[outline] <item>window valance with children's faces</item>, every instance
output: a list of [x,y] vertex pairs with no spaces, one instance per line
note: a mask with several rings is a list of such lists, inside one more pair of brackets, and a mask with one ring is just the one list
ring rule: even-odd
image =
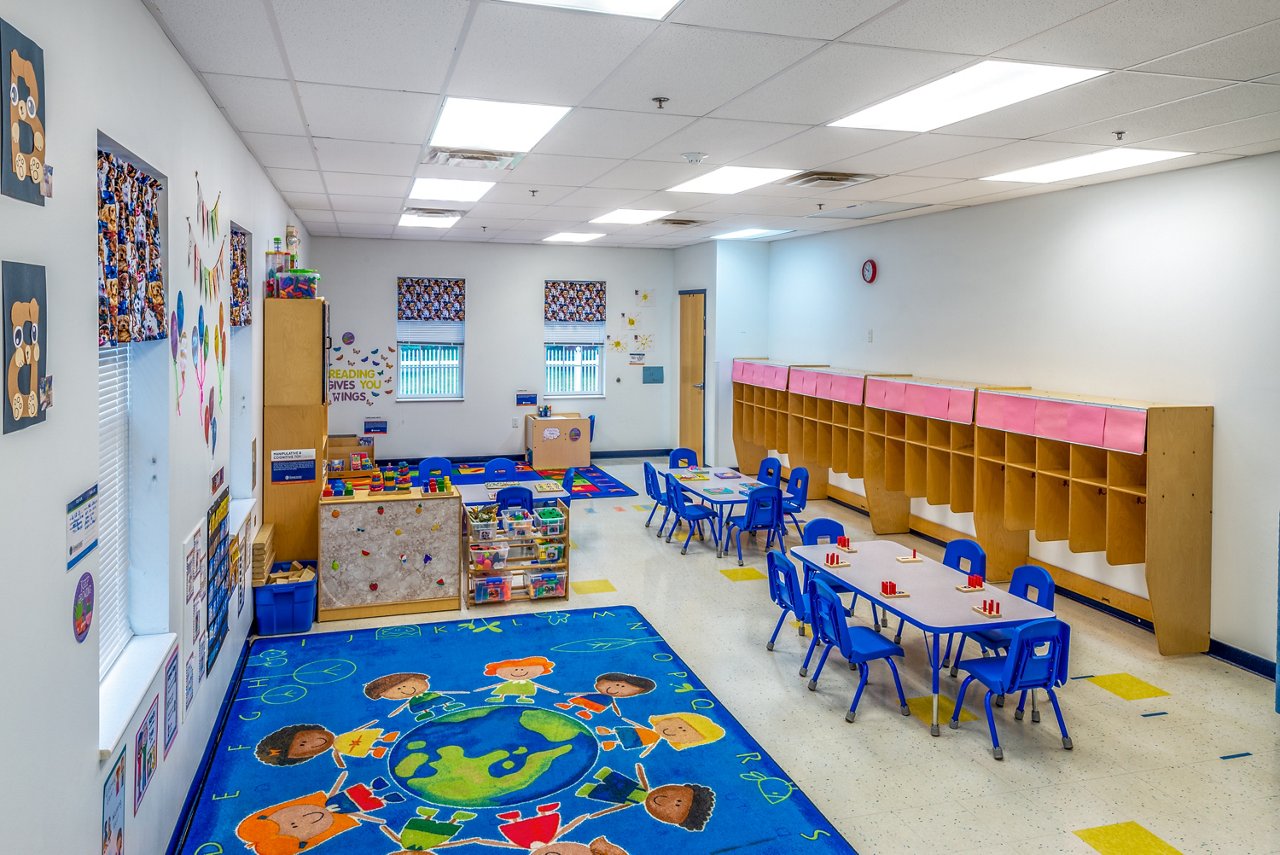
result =
[[551,323],[582,323],[601,324],[606,321],[606,283],[602,281],[579,281],[545,280],[544,321]]
[[160,198],[163,188],[158,180],[112,154],[98,151],[99,222],[98,227],[99,347],[162,339],[167,336],[166,303],[160,224]]
[[466,279],[452,278],[400,277],[398,281],[397,308],[397,321],[428,321],[465,322]]

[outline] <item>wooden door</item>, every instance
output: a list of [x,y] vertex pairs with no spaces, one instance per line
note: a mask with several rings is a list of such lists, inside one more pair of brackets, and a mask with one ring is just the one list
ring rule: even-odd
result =
[[680,406],[679,445],[697,451],[699,461],[704,461],[705,341],[705,292],[680,294]]

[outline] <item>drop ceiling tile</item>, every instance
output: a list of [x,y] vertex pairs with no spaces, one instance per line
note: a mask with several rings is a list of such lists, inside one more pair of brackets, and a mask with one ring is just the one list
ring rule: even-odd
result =
[[279,167],[297,169],[314,169],[316,165],[315,157],[309,140],[302,136],[250,133],[242,133],[241,137],[260,164],[266,167]]
[[1010,144],[910,171],[912,175],[962,179],[973,179],[1086,154],[1099,150],[1099,146],[1089,146],[1058,142],[1018,141]]
[[340,237],[341,235],[336,224],[332,225],[314,226],[307,226],[307,230],[312,237]]
[[523,220],[515,219],[505,219],[493,217],[479,217],[469,210],[457,226],[486,231],[491,235],[495,235],[519,224]]
[[[682,155],[686,152],[703,152],[708,155],[704,162],[716,166],[724,165],[764,147],[794,136],[807,129],[804,125],[712,118],[700,118],[638,156],[644,160],[686,162]],[[790,168],[802,168],[804,164],[796,164]]]
[[1280,151],[1280,138],[1272,140],[1260,142],[1252,145],[1240,146],[1224,150],[1218,153],[1225,154],[1231,154],[1243,156],[1250,156]]
[[630,56],[584,103],[588,106],[640,111],[652,107],[649,98],[660,95],[671,99],[665,106],[668,111],[684,115],[703,115],[780,71],[814,50],[820,43],[789,38],[666,24]]
[[690,210],[693,215],[700,215],[705,212],[786,216],[804,216],[815,211],[817,203],[807,198],[793,198],[773,196],[755,196],[743,194],[729,196],[718,198]]
[[1112,3],[998,52],[999,57],[1098,68],[1122,69],[1275,19],[1277,14],[1274,0],[1234,0],[1228,3],[1207,3],[1202,0],[1118,0]]
[[407,177],[343,172],[331,172],[325,171],[324,180],[329,192],[333,194],[361,196],[377,196],[403,198],[407,195],[411,182]]
[[862,129],[824,127],[811,128],[787,139],[735,160],[733,165],[781,168],[816,168],[911,137],[912,133]]
[[1024,0],[913,0],[899,5],[843,37],[844,41],[912,49],[984,55],[1049,29],[1106,4],[1112,0],[1052,0],[1029,3]]
[[205,74],[204,78],[212,94],[225,111],[232,125],[239,131],[293,135],[301,136],[307,134],[288,81],[218,74]]
[[336,220],[332,212],[311,211],[299,215],[299,219],[308,229],[336,227]]
[[884,222],[917,217],[930,214],[941,213],[954,210],[956,206],[942,205],[931,205],[923,207],[884,215],[873,218],[869,218],[866,222],[870,223],[879,222]]
[[323,193],[297,192],[284,192],[282,194],[287,204],[296,211],[302,212],[311,211],[326,211],[331,209],[331,203],[328,195]]
[[833,43],[715,111],[715,117],[753,119],[766,116],[772,121],[808,124],[826,124],[886,98],[930,81],[946,73],[973,62],[973,57],[951,54],[916,52],[890,48]]
[[1202,153],[1128,169],[1073,179],[1072,183],[1083,185],[1090,185],[1164,172],[1174,171],[1236,159],[1236,156],[1223,153]]
[[[563,202],[566,197],[578,188],[571,186],[563,186],[507,182],[495,186],[482,197],[484,202],[511,204],[545,206]],[[536,196],[530,194],[531,189],[536,191]]]
[[422,145],[440,102],[438,95],[299,82],[298,87],[307,123],[313,136]]
[[367,0],[356,7],[347,0],[271,0],[295,80],[418,92],[440,92],[470,4],[465,0]]
[[1225,82],[1209,79],[1128,72],[1114,72],[947,126],[939,130],[946,133],[1026,139],[1132,112],[1156,105],[1189,97],[1226,86]]
[[467,215],[469,219],[483,219],[487,218],[517,221],[523,221],[528,217],[533,206],[493,203],[481,201],[474,204]]
[[678,23],[825,40],[835,39],[895,3],[899,0],[787,0],[781,3],[774,0],[684,0],[667,20]]
[[1276,74],[1261,78],[1254,82],[1265,83],[1275,85],[1280,85],[1280,74]]
[[325,184],[321,181],[320,172],[313,170],[307,170],[268,168],[266,170],[275,186],[283,193],[295,192],[324,194],[326,190]]
[[1009,140],[984,137],[957,136],[932,133],[926,133],[830,164],[829,168],[839,171],[885,175],[909,171],[1008,144]]
[[1041,184],[1039,185],[1018,185],[1019,189],[1012,189],[990,194],[984,194],[964,199],[956,199],[954,204],[960,206],[968,206],[991,203],[1029,196],[1038,195],[1072,189],[1072,187],[1055,184]]
[[555,126],[535,147],[534,153],[627,159],[633,157],[689,124],[693,118],[666,111],[652,110],[646,113],[580,107],[573,110]]
[[1280,73],[1280,21],[1274,21],[1263,25],[1185,50],[1140,66],[1140,70],[1173,74],[1243,81]]
[[340,223],[339,228],[342,236],[386,238],[391,238],[395,227],[389,225],[345,224]]
[[[590,219],[598,216],[603,212],[598,208],[582,208],[554,205],[539,207],[532,207],[526,215],[526,220],[553,220],[559,222],[570,221],[578,225],[584,224]],[[593,224],[592,229],[577,229],[589,231],[607,231],[608,227],[603,225],[598,228]]]
[[446,230],[416,227],[398,227],[393,230],[393,237],[397,239],[424,241],[438,241],[442,239]]
[[543,154],[528,154],[509,174],[509,181],[532,185],[543,183],[562,186],[582,186],[605,174],[624,161],[616,159],[585,157],[577,157]]
[[267,14],[260,0],[223,0],[217,4],[193,0],[145,0],[145,4],[160,21],[195,69],[202,72],[218,72],[263,77],[286,78],[285,69],[272,35]]
[[388,213],[401,211],[403,206],[402,200],[403,191],[395,196],[373,196],[332,194],[328,196],[335,211]]
[[715,168],[709,164],[694,165],[682,162],[678,163],[635,160],[629,160],[590,183],[595,187],[604,187],[636,189],[664,190],[704,174]]
[[421,146],[395,143],[382,143],[315,137],[314,142],[321,166],[324,171],[332,171],[407,176],[414,172]]
[[478,4],[448,86],[448,95],[569,106],[577,104],[657,28],[658,22],[614,15],[590,14],[533,6],[497,3]]
[[1280,111],[1239,121],[1224,124],[1176,135],[1154,139],[1144,143],[1144,147],[1183,151],[1208,152],[1238,148],[1272,140],[1280,137]]
[[334,215],[338,223],[343,226],[354,225],[368,225],[393,226],[397,224],[400,218],[400,213],[381,213],[336,211]]
[[[609,210],[625,207],[634,208],[637,201],[648,195],[648,191],[644,190],[586,187],[575,190],[559,201],[564,204],[582,207],[597,207]],[[668,210],[664,208],[650,207],[651,210]]]
[[[893,197],[890,201],[908,203],[923,203],[928,205],[943,204],[957,204],[963,200],[1024,188],[1026,183],[967,180],[944,186]],[[1074,185],[1074,183],[1056,183],[1059,189]]]
[[1150,140],[1235,121],[1280,110],[1280,88],[1259,84],[1247,83],[1233,85],[1181,100],[1082,126],[1064,130],[1043,136],[1044,140],[1064,141],[1099,144],[1115,144],[1114,131],[1125,130],[1125,144]]
[[828,207],[834,207],[842,202],[880,201],[908,193],[925,190],[954,183],[956,179],[946,178],[896,175],[882,178],[846,189],[832,191],[824,195],[824,200],[829,202]]

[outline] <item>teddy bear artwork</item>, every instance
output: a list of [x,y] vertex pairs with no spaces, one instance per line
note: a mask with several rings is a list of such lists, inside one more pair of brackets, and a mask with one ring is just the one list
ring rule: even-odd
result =
[[3,316],[6,332],[3,351],[6,397],[3,412],[3,433],[10,433],[44,421],[52,378],[47,377],[47,345],[48,327],[45,267],[4,261],[0,273],[3,280]]
[[36,44],[6,22],[0,20],[0,76],[8,85],[8,122],[0,123],[3,155],[0,159],[0,192],[7,196],[36,205],[44,206],[44,197],[41,191],[46,165],[46,132],[45,79],[42,49]]

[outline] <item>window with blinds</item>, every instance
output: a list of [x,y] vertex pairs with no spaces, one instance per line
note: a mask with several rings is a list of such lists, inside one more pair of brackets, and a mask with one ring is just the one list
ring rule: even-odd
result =
[[134,634],[129,619],[129,516],[130,506],[129,475],[130,465],[129,454],[130,346],[120,345],[100,348],[98,353],[99,383],[99,447],[100,463],[97,517],[99,526],[99,568],[95,586],[95,622],[99,628],[100,679],[105,675]]
[[546,396],[603,395],[605,323],[590,323],[545,322],[545,342]]
[[397,324],[397,339],[399,351],[397,400],[461,399],[463,395],[463,354],[465,333],[463,321],[409,321],[399,320]]

